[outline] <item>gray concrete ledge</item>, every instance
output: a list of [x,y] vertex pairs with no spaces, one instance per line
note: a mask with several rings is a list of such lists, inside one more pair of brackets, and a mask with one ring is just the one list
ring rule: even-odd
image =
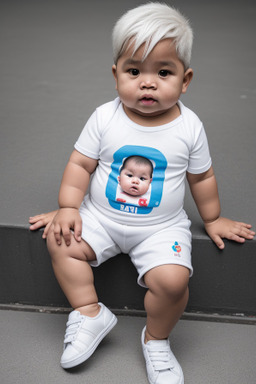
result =
[[[225,251],[219,251],[210,240],[203,236],[193,238],[193,263],[195,272],[190,281],[190,297],[187,312],[217,313],[226,315],[233,314],[256,315],[256,282],[255,278],[256,262],[256,241],[249,241],[242,245],[227,241]],[[41,237],[43,231],[30,232],[28,228],[15,227],[9,228],[0,226],[1,251],[2,255],[0,274],[0,304],[13,304],[17,303],[25,305],[60,307],[70,307],[55,279],[45,242]],[[95,282],[100,301],[111,308],[122,310],[144,310],[143,300],[145,293],[145,289],[137,285],[137,272],[129,259],[128,255],[119,255],[94,270]]]
[[[183,320],[188,320],[210,322],[226,323],[235,324],[256,325],[256,316],[246,316],[241,313],[237,313],[232,315],[228,315],[215,313],[209,313],[195,312],[189,311],[191,312],[184,312],[181,318]],[[35,305],[11,304],[0,304],[0,311],[5,310],[11,311],[28,312],[42,313],[51,314],[64,314],[68,315],[73,309],[69,307],[51,307],[47,306],[39,307]],[[116,309],[110,308],[113,313],[117,316],[142,317],[146,318],[146,313],[144,310],[122,309]]]

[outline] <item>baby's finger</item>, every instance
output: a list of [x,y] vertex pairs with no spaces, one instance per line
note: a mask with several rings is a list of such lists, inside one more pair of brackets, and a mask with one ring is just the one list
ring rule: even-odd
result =
[[51,222],[49,222],[46,226],[43,233],[42,238],[45,239],[46,239],[49,231],[50,225],[51,227]]
[[34,215],[36,216],[29,217],[29,221],[30,223],[34,223],[38,221],[43,219],[45,215],[46,214],[40,214],[38,215]]
[[231,235],[227,236],[227,239],[232,240],[239,243],[243,243],[245,242],[245,238],[240,236],[236,234],[229,234]]
[[234,230],[234,234],[244,238],[247,239],[253,239],[254,235],[255,237],[255,232],[250,230],[250,225],[245,225],[242,223],[244,225],[239,226],[235,232]]
[[33,224],[37,222],[39,220],[35,218],[37,217],[30,217],[29,219],[29,223],[32,224]]
[[243,227],[245,227],[249,229],[253,226],[250,224],[249,224],[242,222],[240,222],[236,223],[242,226]]
[[251,231],[243,231],[243,233],[241,233],[241,237],[242,236],[246,239],[250,240],[254,238],[255,234],[255,232]]
[[79,220],[79,222],[76,222],[74,228],[74,235],[75,239],[79,242],[81,241],[82,228],[82,224]]
[[40,221],[37,221],[30,226],[30,230],[36,230],[44,226],[44,222],[42,220],[38,220]]
[[69,226],[63,226],[62,230],[62,234],[66,245],[69,246],[71,243],[71,234]]
[[56,224],[54,226],[54,233],[55,239],[58,245],[61,245],[61,230],[60,225]]
[[213,235],[215,236],[212,236],[212,239],[215,243],[219,249],[224,249],[225,245],[221,237],[217,235]]

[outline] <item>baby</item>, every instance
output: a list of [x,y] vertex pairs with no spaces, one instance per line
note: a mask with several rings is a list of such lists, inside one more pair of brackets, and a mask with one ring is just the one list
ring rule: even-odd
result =
[[[118,94],[116,99],[101,106],[90,117],[77,142],[64,172],[59,194],[59,210],[30,219],[32,231],[46,224],[43,237],[47,237],[47,244],[56,278],[74,310],[69,316],[61,361],[62,368],[68,369],[82,363],[90,357],[100,342],[116,324],[116,316],[99,301],[94,285],[92,269],[110,258],[123,252],[128,253],[138,272],[138,284],[147,288],[144,302],[147,320],[141,336],[142,349],[145,357],[148,380],[152,384],[184,384],[183,372],[170,347],[168,337],[187,306],[189,278],[192,274],[190,222],[183,208],[186,178],[208,234],[220,249],[224,248],[223,237],[242,243],[255,235],[249,224],[238,222],[221,217],[219,196],[205,131],[201,120],[180,101],[181,94],[185,94],[193,76],[190,62],[193,34],[187,19],[171,7],[158,3],[149,3],[129,11],[118,20],[113,31],[114,64],[112,69]],[[144,206],[135,206],[130,201],[124,202],[116,199],[119,182],[128,197],[145,193],[150,185],[150,198]],[[138,156],[146,158],[149,163],[137,164]],[[129,185],[133,176],[142,187]],[[123,168],[118,180],[119,171],[124,163]]]

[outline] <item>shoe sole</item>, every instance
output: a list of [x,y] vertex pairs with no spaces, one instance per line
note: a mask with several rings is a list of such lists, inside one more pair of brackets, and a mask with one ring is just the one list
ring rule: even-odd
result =
[[84,353],[73,360],[66,362],[61,362],[61,367],[65,369],[73,368],[74,367],[84,362],[85,361],[93,354],[97,347],[106,335],[113,329],[117,322],[117,318],[114,314],[111,320],[108,324],[107,327],[102,330],[96,338],[88,350]]

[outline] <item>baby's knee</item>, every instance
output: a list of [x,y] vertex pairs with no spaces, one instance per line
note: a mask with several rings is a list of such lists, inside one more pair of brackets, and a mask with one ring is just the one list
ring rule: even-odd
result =
[[[53,228],[50,228],[48,233],[47,236],[47,245],[48,251],[51,257],[52,261],[57,261],[60,257],[62,258],[69,255],[72,247],[71,245],[69,246],[66,245],[63,236],[61,239],[61,244],[59,244],[57,243],[55,235],[54,230]],[[72,240],[71,238],[71,242],[72,244]]]
[[67,246],[65,242],[63,237],[60,246],[56,241],[55,235],[53,229],[50,229],[47,238],[47,247],[52,260],[57,262],[61,260],[62,262],[64,258],[70,258],[88,262],[96,260],[96,256],[92,248],[82,239],[79,243],[74,237],[71,233],[71,243]]
[[189,277],[189,270],[183,266],[177,265],[164,265],[155,268],[148,272],[145,276],[145,281],[148,287],[151,291],[161,295],[166,295],[174,298],[178,298],[182,296],[186,293],[188,289]]

